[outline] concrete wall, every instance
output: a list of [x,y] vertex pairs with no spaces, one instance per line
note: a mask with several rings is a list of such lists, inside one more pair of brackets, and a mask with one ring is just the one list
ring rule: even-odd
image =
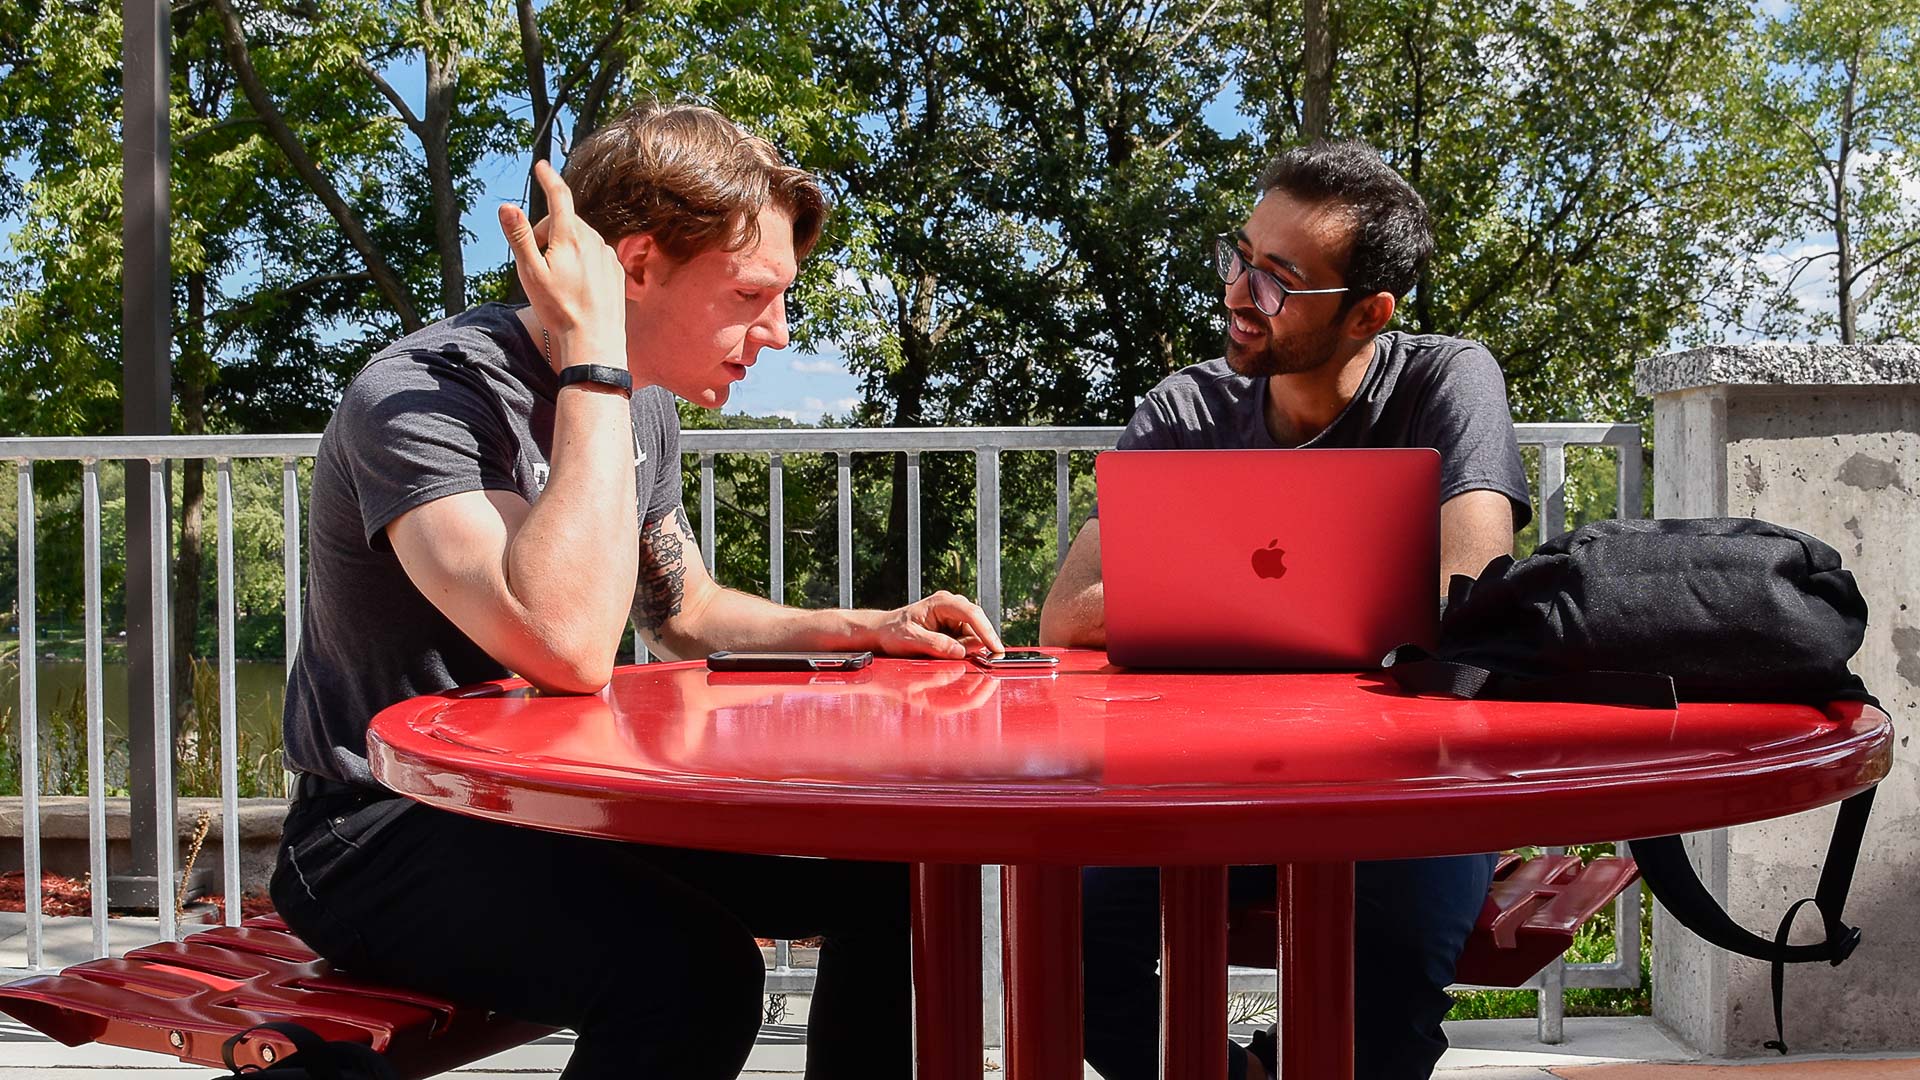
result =
[[[1904,731],[1920,714],[1920,347],[1765,346],[1706,348],[1644,361],[1636,371],[1639,390],[1654,399],[1655,514],[1662,517],[1755,516],[1818,535],[1841,552],[1870,605],[1870,626],[1852,667],[1887,707],[1898,728],[1893,771],[1880,788],[1846,916],[1865,931],[1862,946],[1845,966],[1795,965],[1786,978],[1787,1042],[1797,1051],[1920,1048],[1920,751]],[[1730,1056],[1760,1054],[1773,1031],[1768,966],[1705,946],[1657,909],[1653,953],[1656,1016],[1700,1050]],[[1813,893],[1835,815],[1832,808],[1688,839],[1703,880],[1745,926],[1769,937],[1790,902]],[[1817,912],[1803,910],[1794,940],[1819,941]]]
[[[40,800],[43,871],[84,879],[89,872],[87,800],[83,797],[44,796]],[[244,799],[240,801],[241,886],[243,891],[265,894],[277,854],[288,803],[279,799]],[[226,834],[219,798],[185,798],[177,801],[175,836],[179,839],[175,867],[183,867],[200,812],[210,813],[210,828],[195,865],[195,882],[220,890]],[[130,867],[130,825],[127,798],[106,800],[109,874],[126,872]],[[20,871],[22,862],[20,797],[0,798],[0,872]]]

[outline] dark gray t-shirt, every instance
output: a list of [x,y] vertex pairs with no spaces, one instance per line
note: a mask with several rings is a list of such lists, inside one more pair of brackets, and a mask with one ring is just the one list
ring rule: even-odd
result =
[[[1531,519],[1530,499],[1501,371],[1490,353],[1476,342],[1450,337],[1389,332],[1377,336],[1375,354],[1352,401],[1325,430],[1300,446],[1304,448],[1433,448],[1442,456],[1441,502],[1472,490],[1492,490],[1507,495],[1513,504],[1516,532]],[[1190,366],[1165,379],[1144,397],[1117,443],[1117,449],[1246,449],[1279,448],[1264,420],[1269,379],[1238,376],[1222,358]]]
[[[309,504],[307,601],[297,655],[291,667],[284,712],[285,753],[290,768],[343,782],[374,784],[366,759],[366,730],[376,711],[407,698],[506,676],[509,672],[457,629],[411,584],[383,530],[402,513],[440,498],[476,490],[509,490],[534,503],[547,482],[558,380],[510,306],[487,304],[423,329],[378,353],[351,383],[320,441]],[[649,525],[681,504],[678,414],[670,392],[651,386],[632,395],[639,519]]]

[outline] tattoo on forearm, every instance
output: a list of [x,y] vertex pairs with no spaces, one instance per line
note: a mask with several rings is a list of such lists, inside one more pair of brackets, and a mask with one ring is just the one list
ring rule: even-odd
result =
[[639,628],[649,633],[656,632],[682,610],[687,565],[685,557],[686,547],[695,541],[682,513],[677,510],[646,527],[641,537],[641,567],[633,610],[635,621]]

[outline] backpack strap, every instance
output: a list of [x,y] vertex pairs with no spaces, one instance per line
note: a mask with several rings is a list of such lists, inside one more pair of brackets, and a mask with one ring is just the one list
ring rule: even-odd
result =
[[1404,644],[1384,659],[1385,672],[1403,689],[1416,694],[1434,694],[1467,699],[1496,698],[1509,700],[1560,701],[1666,709],[1679,707],[1672,677],[1648,672],[1599,671],[1572,671],[1537,677],[1515,676],[1464,663],[1436,659],[1417,646]]
[[[323,1061],[325,1054],[317,1052],[327,1044],[319,1034],[302,1025],[285,1021],[269,1021],[254,1025],[235,1034],[224,1041],[221,1050],[223,1062],[233,1075],[243,1075],[242,1069],[236,1064],[235,1055],[238,1046],[248,1035],[261,1030],[268,1030],[285,1036],[295,1046],[295,1055],[301,1056],[303,1065],[312,1065],[315,1077],[334,1077],[338,1075],[331,1061]],[[249,1066],[248,1072],[260,1071],[257,1067]]]
[[[1862,938],[1860,930],[1843,922],[1844,910],[1876,789],[1870,788],[1842,801],[1815,896],[1798,902],[1789,909],[1771,942],[1739,926],[1701,883],[1678,835],[1630,841],[1630,849],[1653,896],[1685,927],[1710,944],[1726,950],[1771,963],[1777,1038],[1765,1046],[1786,1053],[1782,1015],[1784,964],[1823,961],[1837,967],[1853,953]],[[1807,902],[1813,903],[1823,918],[1826,939],[1818,944],[1792,945],[1787,940],[1794,917]]]

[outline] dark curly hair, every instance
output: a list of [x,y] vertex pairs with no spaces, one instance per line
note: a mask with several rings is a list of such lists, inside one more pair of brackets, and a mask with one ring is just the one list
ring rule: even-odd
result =
[[1398,299],[1411,290],[1434,247],[1430,215],[1423,198],[1370,146],[1358,140],[1317,141],[1283,151],[1263,170],[1258,187],[1262,193],[1278,189],[1303,202],[1340,204],[1350,224],[1350,242],[1343,276],[1350,289],[1348,305],[1367,295],[1386,291]]

